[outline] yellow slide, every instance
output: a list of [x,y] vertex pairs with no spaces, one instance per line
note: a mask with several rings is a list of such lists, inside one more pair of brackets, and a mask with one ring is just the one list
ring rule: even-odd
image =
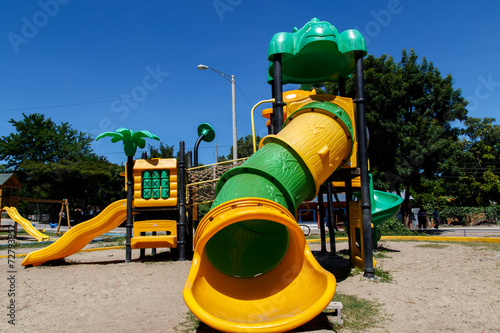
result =
[[222,176],[217,185],[217,194],[211,211],[199,222],[194,239],[195,249],[191,269],[183,291],[184,300],[194,315],[209,326],[224,332],[283,332],[291,330],[311,320],[324,310],[332,299],[336,288],[335,277],[319,265],[306,243],[303,231],[294,218],[298,206],[305,200],[311,200],[317,195],[320,185],[325,182],[332,173],[348,161],[352,152],[354,132],[353,124],[354,114],[352,99],[329,95],[314,95],[287,102],[287,110],[290,114],[283,129],[276,135],[270,135],[262,140],[260,149],[240,166],[231,169]]
[[37,230],[29,221],[21,216],[15,207],[4,207],[3,210],[5,210],[11,219],[18,223],[29,235],[35,238],[38,242],[42,241],[46,241],[49,240],[49,236],[46,235]]
[[[330,303],[336,288],[336,280],[334,276],[322,268],[314,257],[307,244],[302,230],[296,222],[293,215],[284,207],[269,200],[253,198],[244,200],[233,200],[216,208],[207,214],[208,219],[224,221],[222,225],[208,225],[201,232],[202,236],[196,239],[197,244],[191,268],[183,293],[185,301],[192,312],[202,321],[212,327],[225,332],[286,332],[313,319]],[[207,257],[206,245],[223,228],[240,223],[242,219],[269,221],[283,225],[286,229],[287,239],[284,256],[277,265],[267,272],[251,277],[243,277],[231,276],[214,267],[217,262]],[[228,254],[233,264],[238,268],[239,256],[248,257],[247,248],[258,243],[266,253],[258,258],[265,262],[267,257],[273,257],[273,246],[281,246],[280,241],[275,232],[263,234],[261,230],[252,235],[245,226],[237,232],[230,237],[239,242],[230,244],[236,250]],[[238,239],[241,234],[245,234],[242,239]]]
[[85,222],[79,224],[72,228],[59,239],[48,247],[33,252],[27,255],[22,264],[23,266],[32,265],[36,266],[48,261],[63,258],[76,253],[97,236],[112,230],[125,221],[126,217],[126,198],[115,202],[106,207],[99,215]]

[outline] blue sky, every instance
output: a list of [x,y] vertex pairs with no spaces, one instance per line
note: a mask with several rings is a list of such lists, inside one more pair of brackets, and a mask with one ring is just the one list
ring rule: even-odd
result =
[[[232,145],[231,84],[212,71],[199,71],[196,66],[201,63],[235,76],[238,87],[236,91],[238,138],[251,133],[250,110],[252,105],[271,96],[271,90],[266,81],[268,43],[276,32],[291,32],[294,26],[300,28],[313,17],[332,23],[340,31],[356,28],[366,37],[368,53],[377,56],[390,53],[399,62],[402,49],[414,49],[419,56],[433,62],[443,75],[452,73],[456,85],[470,102],[469,115],[476,117],[496,117],[498,123],[500,96],[500,31],[497,18],[500,11],[500,2],[492,0],[459,2],[450,0],[436,1],[395,0],[373,1],[264,1],[256,0],[162,1],[158,0],[144,1],[51,0],[29,1],[5,0],[0,5],[0,137],[13,131],[8,119],[21,120],[23,113],[41,112],[56,122],[69,122],[78,130],[97,134],[123,127],[135,130],[147,129],[159,136],[162,141],[177,148],[180,140],[185,140],[187,149],[192,149],[197,138],[197,125],[204,122],[210,123],[217,133],[214,142],[200,144],[200,163],[209,164],[215,161],[215,141],[220,155],[228,154]],[[122,147],[106,139],[93,144],[95,151],[116,164],[125,161]],[[266,135],[265,121],[257,116],[256,129],[259,135]],[[295,89],[296,85],[285,85],[284,90]]]

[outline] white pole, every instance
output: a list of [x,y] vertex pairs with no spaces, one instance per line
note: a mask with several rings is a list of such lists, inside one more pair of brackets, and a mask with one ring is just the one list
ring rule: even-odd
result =
[[238,158],[237,145],[237,128],[236,113],[236,109],[235,88],[235,76],[231,74],[232,95],[232,113],[233,133],[233,160],[237,159]]

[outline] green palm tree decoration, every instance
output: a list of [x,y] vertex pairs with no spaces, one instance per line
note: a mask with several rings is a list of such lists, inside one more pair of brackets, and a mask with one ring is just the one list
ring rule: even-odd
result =
[[127,218],[125,226],[126,226],[126,262],[131,262],[131,243],[133,223],[133,184],[133,176],[134,156],[138,147],[142,149],[146,146],[145,138],[147,137],[151,139],[160,140],[157,136],[146,130],[141,130],[136,132],[122,127],[113,132],[105,132],[96,137],[96,141],[107,136],[111,137],[111,141],[115,143],[121,140],[123,143],[124,150],[128,160],[126,165],[127,189]]
[[105,132],[96,137],[96,141],[104,137],[111,137],[111,142],[115,143],[121,140],[123,141],[124,150],[127,157],[133,157],[135,154],[138,147],[142,149],[146,146],[145,136],[151,139],[160,140],[159,137],[146,130],[134,131],[122,127],[113,132]]

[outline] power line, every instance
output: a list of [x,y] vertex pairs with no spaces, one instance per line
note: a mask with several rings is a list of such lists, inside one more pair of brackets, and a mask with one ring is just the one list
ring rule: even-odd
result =
[[[103,100],[75,103],[55,105],[44,106],[26,107],[20,108],[0,109],[0,112],[15,111],[21,111],[43,109],[56,108],[71,107],[87,105],[95,104],[110,103],[117,100],[131,100],[136,98],[130,97],[128,98],[116,98]],[[220,83],[216,84],[204,86],[185,89],[172,91],[155,93],[146,95],[145,98],[163,95],[180,93],[209,88],[225,85],[228,83]]]
[[240,92],[241,92],[243,96],[246,100],[250,106],[253,106],[249,100],[246,96],[243,91],[235,81],[235,84]]

